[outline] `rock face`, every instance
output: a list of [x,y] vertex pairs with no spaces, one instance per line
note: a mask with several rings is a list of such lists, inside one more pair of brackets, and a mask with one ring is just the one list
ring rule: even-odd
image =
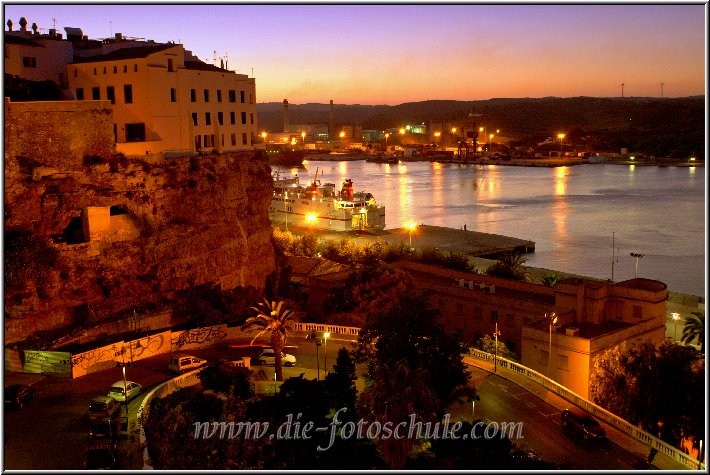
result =
[[[90,323],[139,306],[170,301],[176,292],[209,283],[218,284],[225,290],[240,286],[263,289],[267,276],[276,268],[268,212],[272,191],[270,170],[265,153],[251,152],[167,159],[161,157],[129,158],[113,156],[101,141],[83,139],[90,149],[75,145],[71,136],[82,130],[57,128],[48,138],[73,145],[59,154],[35,141],[35,148],[19,147],[16,141],[37,125],[30,115],[23,120],[6,123],[5,178],[5,344],[23,339],[36,332],[78,323]],[[95,127],[112,127],[109,119]],[[102,135],[90,128],[90,135]],[[40,120],[52,123],[45,115]]]

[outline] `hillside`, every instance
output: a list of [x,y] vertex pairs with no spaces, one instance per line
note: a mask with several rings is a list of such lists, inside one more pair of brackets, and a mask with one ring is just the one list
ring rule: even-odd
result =
[[[504,130],[504,136],[525,144],[533,144],[564,130],[570,141],[597,149],[614,150],[624,147],[651,155],[684,157],[692,154],[703,155],[705,150],[705,97],[697,96],[685,98],[650,98],[646,97],[610,98],[579,97],[573,98],[502,98],[483,101],[460,101],[436,100],[401,104],[396,106],[380,105],[334,105],[334,120],[336,124],[359,124],[366,130],[396,127],[404,124],[450,122],[480,126]],[[289,120],[291,124],[328,123],[330,106],[326,104],[289,104]],[[283,127],[283,105],[279,103],[257,104],[260,128],[273,131],[281,131]],[[480,116],[468,119],[469,113]]]

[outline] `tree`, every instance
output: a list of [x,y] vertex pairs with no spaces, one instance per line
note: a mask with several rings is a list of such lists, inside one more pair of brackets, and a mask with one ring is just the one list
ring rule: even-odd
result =
[[355,416],[357,393],[355,382],[357,378],[355,365],[351,358],[350,353],[346,348],[341,348],[338,353],[337,359],[332,372],[327,373],[325,380],[326,391],[330,400],[331,408],[336,411],[344,407],[348,409],[341,417],[342,420],[354,420]]
[[555,287],[562,279],[562,275],[556,272],[550,272],[545,275],[542,280],[542,284],[546,286],[553,287]]
[[524,266],[522,265],[528,260],[523,255],[512,251],[506,251],[501,254],[497,263],[493,265],[486,270],[486,274],[492,276],[523,281],[529,280],[529,275]]
[[704,336],[705,332],[704,325],[704,312],[696,311],[691,313],[689,317],[686,320],[680,341],[686,344],[690,344],[697,339],[698,344],[701,348],[700,350],[702,354],[705,354],[704,347]]
[[[399,423],[409,421],[411,414],[415,415],[417,421],[428,422],[433,422],[437,419],[436,414],[438,403],[436,396],[428,384],[429,374],[426,369],[420,368],[412,369],[404,358],[392,366],[386,363],[379,365],[375,371],[372,383],[361,395],[361,411],[366,420],[372,420],[367,416],[372,416],[383,425],[389,422],[394,428]],[[390,469],[402,469],[417,440],[407,437],[392,437],[377,439],[378,450]]]
[[355,350],[355,362],[367,364],[368,376],[373,379],[379,365],[385,364],[392,369],[401,359],[405,359],[409,367],[413,370],[420,368],[428,370],[431,388],[442,405],[449,401],[456,389],[466,385],[470,376],[465,370],[462,357],[465,348],[460,342],[457,334],[448,335],[437,322],[438,311],[430,306],[428,292],[420,290],[407,290],[394,297],[393,302],[375,313],[371,314],[362,329]]
[[629,344],[625,342],[594,358],[594,369],[590,378],[590,388],[594,402],[612,412],[670,443],[677,443],[680,429],[700,439],[703,433],[704,411],[704,364],[701,356],[693,347],[687,347],[671,342],[663,342],[657,345],[649,343]]
[[244,400],[248,400],[254,396],[255,392],[253,384],[250,379],[251,375],[251,370],[243,367],[238,367],[227,361],[223,360],[210,364],[201,370],[198,374],[203,389],[212,390],[216,393],[230,394],[234,397]]
[[271,301],[264,299],[264,302],[260,302],[257,307],[251,307],[258,315],[249,318],[241,328],[244,332],[256,329],[262,329],[252,338],[251,345],[260,336],[265,333],[270,333],[270,341],[271,345],[274,350],[276,375],[278,381],[283,381],[282,359],[281,355],[286,342],[287,332],[294,332],[289,321],[295,315],[292,310],[284,308],[284,301]]
[[[475,348],[491,354],[496,354],[496,340],[489,335],[485,335],[478,339],[474,344]],[[497,356],[511,360],[518,361],[517,355],[508,348],[505,343],[499,340],[497,343]]]

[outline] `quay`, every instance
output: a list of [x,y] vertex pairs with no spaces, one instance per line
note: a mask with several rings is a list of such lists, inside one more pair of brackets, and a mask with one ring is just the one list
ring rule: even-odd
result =
[[[512,251],[524,254],[535,252],[535,242],[517,238],[468,230],[463,230],[423,224],[418,224],[411,234],[412,247],[419,250],[424,247],[435,248],[441,251],[461,253],[471,257],[493,259],[502,252]],[[410,231],[406,228],[397,228],[372,232],[337,232],[290,225],[289,230],[297,234],[314,234],[320,239],[338,241],[345,238],[353,238],[357,241],[373,243],[379,241],[389,244],[403,243],[409,243]],[[277,226],[282,230],[286,229],[282,223],[272,223],[273,226]]]

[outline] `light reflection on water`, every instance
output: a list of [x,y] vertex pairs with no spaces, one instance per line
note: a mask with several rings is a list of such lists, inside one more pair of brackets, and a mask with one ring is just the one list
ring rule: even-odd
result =
[[316,167],[325,172],[320,181],[339,184],[346,178],[352,179],[356,191],[365,190],[386,206],[387,229],[401,227],[409,221],[461,229],[465,223],[468,229],[536,241],[536,253],[528,255],[530,265],[607,279],[611,277],[612,232],[618,252],[614,275],[616,281],[633,277],[635,260],[629,256],[630,251],[646,255],[639,261],[639,276],[664,281],[672,290],[704,296],[705,278],[704,212],[705,174],[695,168],[600,165],[549,168],[444,164],[425,162],[386,164],[353,161],[349,162],[305,162],[306,170],[300,169],[301,180],[314,177]]

